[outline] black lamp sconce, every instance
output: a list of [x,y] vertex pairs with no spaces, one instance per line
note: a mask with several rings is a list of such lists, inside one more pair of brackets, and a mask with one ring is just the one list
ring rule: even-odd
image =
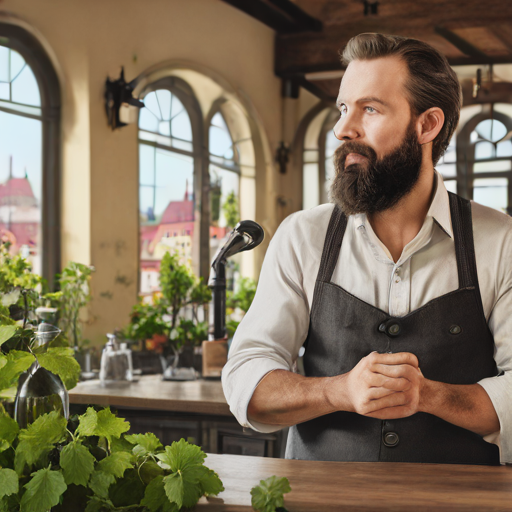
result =
[[136,79],[128,83],[125,79],[124,74],[124,68],[121,68],[120,78],[111,81],[108,77],[105,84],[105,107],[109,126],[114,130],[126,125],[136,123],[138,119],[138,115],[140,108],[144,107],[144,103],[133,97],[133,91],[135,87]]
[[372,15],[377,15],[378,13],[378,8],[379,2],[377,1],[363,0],[364,10],[364,14],[365,16]]
[[282,140],[277,149],[275,158],[277,163],[279,167],[280,174],[285,174],[287,169],[287,165],[289,161],[290,150],[286,144]]

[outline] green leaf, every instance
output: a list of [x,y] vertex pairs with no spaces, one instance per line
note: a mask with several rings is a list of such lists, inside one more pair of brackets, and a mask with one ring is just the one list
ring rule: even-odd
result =
[[115,510],[113,503],[109,500],[100,498],[96,496],[92,496],[87,504],[86,509],[85,507],[85,512],[105,512],[105,510]]
[[164,488],[169,501],[176,503],[180,509],[182,506],[190,508],[194,506],[202,495],[202,489],[200,483],[201,478],[204,474],[204,466],[193,466],[191,465],[182,471],[164,477]]
[[291,491],[291,488],[288,479],[284,477],[280,478],[274,476],[260,481],[260,485],[256,486],[251,489],[251,503],[254,509],[260,512],[275,512],[276,509],[284,506],[284,499],[283,494]]
[[74,353],[73,349],[65,347],[54,347],[48,349],[48,351],[37,356],[38,361],[41,366],[54,374],[59,376],[67,390],[74,388],[78,382],[80,375],[81,369],[79,364],[74,357]]
[[144,498],[145,490],[145,486],[139,477],[137,469],[128,469],[123,477],[111,486],[109,490],[109,497],[115,507],[127,507],[131,505],[138,504]]
[[19,427],[17,422],[11,418],[8,414],[4,412],[0,412],[0,452],[4,451],[11,446],[19,431]]
[[97,470],[112,475],[116,478],[122,478],[126,470],[133,467],[132,460],[132,455],[127,452],[118,452],[114,453],[100,461],[97,466]]
[[26,490],[21,500],[21,512],[46,512],[59,503],[60,496],[65,492],[67,488],[64,477],[60,471],[51,471],[48,467],[32,473],[32,479],[24,486]]
[[26,462],[30,466],[31,466],[50,451],[56,443],[60,441],[66,434],[67,420],[56,411],[52,411],[51,413],[43,415],[38,418],[26,429],[22,429],[19,434],[19,443],[16,449],[15,462],[15,468],[19,475],[22,473]]
[[96,412],[93,408],[89,407],[84,415],[79,417],[79,425],[77,428],[77,432],[82,436],[91,436],[93,435],[105,437],[110,444],[111,438],[119,438],[121,435],[129,430],[130,426],[129,422],[112,414],[109,408]]
[[108,491],[110,486],[115,482],[115,478],[113,475],[105,473],[101,471],[95,471],[92,475],[89,484],[90,489],[98,496],[104,499],[108,499]]
[[29,368],[34,363],[35,359],[33,355],[27,352],[12,350],[5,356],[0,354],[0,390],[9,388],[16,384],[21,374]]
[[146,460],[139,468],[139,473],[141,480],[147,485],[154,479],[158,476],[163,475],[164,471],[158,464],[151,460]]
[[204,473],[199,482],[201,489],[201,495],[217,495],[221,492],[225,490],[222,482],[215,471],[212,470],[203,466],[204,470]]
[[138,434],[128,435],[124,438],[129,442],[135,445],[133,448],[133,453],[138,456],[143,456],[149,453],[154,454],[158,449],[162,447],[160,440],[152,433],[148,433],[144,434]]
[[73,441],[62,449],[60,456],[60,465],[63,471],[64,477],[67,485],[73,484],[87,486],[90,476],[94,470],[95,459],[88,449],[78,441]]
[[18,493],[19,487],[19,481],[17,473],[14,470],[6,468],[0,468],[0,499],[3,499],[4,496],[8,496],[12,494]]
[[132,453],[133,445],[125,439],[126,438],[122,436],[119,438],[112,438],[111,440],[110,447],[111,453],[114,453],[122,451]]
[[14,336],[14,335],[18,329],[19,328],[15,325],[1,325],[0,328],[0,346],[5,342]]
[[187,442],[183,439],[178,442],[173,442],[171,446],[165,446],[165,452],[157,455],[159,459],[170,467],[172,472],[175,472],[179,470],[183,470],[190,466],[197,465],[202,465],[206,456],[199,446],[194,445]]
[[146,488],[144,497],[140,504],[149,509],[150,512],[178,512],[179,510],[178,506],[174,503],[170,502],[165,492],[163,480],[163,476],[158,476],[150,482]]

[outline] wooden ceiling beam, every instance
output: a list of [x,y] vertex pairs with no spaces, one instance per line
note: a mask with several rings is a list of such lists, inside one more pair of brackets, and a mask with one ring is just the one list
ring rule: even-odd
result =
[[286,34],[310,31],[318,32],[322,30],[323,26],[322,22],[312,17],[289,0],[222,0],[225,2],[242,11],[268,26],[279,33]]
[[487,60],[491,58],[484,52],[480,50],[473,45],[469,42],[450,30],[444,27],[440,26],[435,26],[435,32],[440,35],[463,53],[468,56],[473,58],[480,59],[483,63],[487,63]]

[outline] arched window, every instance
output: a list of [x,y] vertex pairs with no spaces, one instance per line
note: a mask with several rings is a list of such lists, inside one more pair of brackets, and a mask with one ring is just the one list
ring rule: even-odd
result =
[[512,119],[504,113],[499,111],[499,104],[490,115],[488,111],[476,115],[467,122],[460,132],[457,138],[457,143],[460,148],[457,152],[458,162],[457,166],[458,172],[457,180],[459,193],[480,203],[507,213],[511,213],[512,199],[512,190],[510,185],[512,178],[512,143],[509,135],[512,131]]
[[[208,131],[210,195],[210,261],[214,256],[224,238],[238,222],[241,218],[248,219],[255,219],[255,157],[251,131],[245,115],[236,103],[223,101],[214,106]],[[252,264],[252,255],[248,253],[242,253],[232,258],[236,273],[245,265],[248,269]]]
[[11,243],[11,252],[20,253],[32,263],[34,272],[42,274],[53,287],[53,276],[60,271],[60,195],[59,190],[60,158],[59,154],[60,132],[60,88],[54,68],[41,45],[34,37],[18,26],[0,23],[0,230],[2,239]]
[[335,109],[330,108],[323,110],[313,118],[307,130],[304,138],[303,161],[303,208],[308,209],[329,201],[329,190],[335,173],[333,157],[336,149],[341,142],[335,137],[333,130],[340,113]]
[[189,89],[177,79],[165,79],[154,84],[146,90],[143,99],[145,106],[140,112],[139,121],[139,207],[140,229],[140,290],[142,294],[149,294],[159,289],[159,277],[160,262],[165,253],[178,251],[181,255],[182,261],[188,263],[197,273],[198,259],[198,220],[195,205],[195,175],[201,172],[201,166],[196,166],[200,157],[193,131],[190,112],[198,122],[196,106],[190,104],[193,100]]

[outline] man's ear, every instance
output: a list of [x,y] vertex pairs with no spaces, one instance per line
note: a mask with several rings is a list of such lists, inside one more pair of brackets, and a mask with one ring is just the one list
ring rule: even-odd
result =
[[443,127],[445,119],[444,112],[438,107],[432,107],[418,116],[416,124],[418,132],[418,140],[421,145],[427,144],[433,141],[437,136]]

